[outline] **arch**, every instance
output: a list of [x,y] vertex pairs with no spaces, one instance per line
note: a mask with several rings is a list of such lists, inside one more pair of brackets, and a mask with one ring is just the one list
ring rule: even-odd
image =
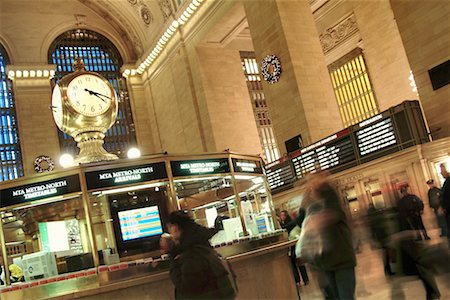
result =
[[[132,43],[123,42],[115,37],[115,36],[110,34],[110,32],[106,31],[101,28],[94,26],[90,26],[76,27],[71,23],[66,23],[55,26],[53,30],[49,31],[42,43],[40,51],[40,56],[42,61],[47,61],[48,57],[48,52],[52,44],[56,38],[65,32],[72,30],[79,29],[85,29],[89,30],[94,31],[104,36],[113,43],[119,52],[124,62],[127,63],[136,58],[135,50],[130,48]],[[127,48],[124,44],[129,46]]]
[[14,64],[14,56],[16,52],[15,49],[14,44],[8,37],[2,36],[0,34],[0,46],[1,46],[8,57],[8,64],[10,65]]
[[7,77],[6,70],[6,65],[11,63],[10,62],[8,54],[2,43],[0,43],[0,159],[1,163],[0,170],[0,181],[15,179],[24,175],[23,170],[23,166],[20,143],[18,125],[14,101],[14,97],[12,83]]

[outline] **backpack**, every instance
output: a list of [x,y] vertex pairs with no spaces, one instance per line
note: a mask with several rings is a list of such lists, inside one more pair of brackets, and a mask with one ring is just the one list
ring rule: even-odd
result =
[[208,261],[209,267],[214,277],[219,290],[220,295],[220,299],[233,299],[237,296],[238,290],[236,276],[229,261],[218,253],[212,248],[201,245],[197,245],[195,248],[201,251],[204,251],[209,254],[202,256]]
[[223,266],[227,272],[228,274],[228,278],[234,291],[234,292],[235,297],[238,293],[237,277],[232,267],[230,262],[224,257],[219,254],[218,255],[218,256]]

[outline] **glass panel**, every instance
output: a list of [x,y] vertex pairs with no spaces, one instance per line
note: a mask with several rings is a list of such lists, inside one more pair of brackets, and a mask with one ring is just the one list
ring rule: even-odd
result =
[[341,116],[345,127],[347,127],[363,120],[379,112],[372,89],[362,53],[358,48],[345,56],[336,62],[329,66],[329,70]]
[[181,208],[190,212],[195,221],[199,224],[209,228],[215,228],[218,232],[210,239],[211,245],[218,245],[232,241],[244,235],[243,231],[238,208],[230,176],[221,176],[199,179],[184,179],[175,181],[175,187],[178,203]]
[[81,197],[76,197],[71,199],[28,207],[6,210],[1,212],[6,243],[8,264],[11,275],[11,282],[30,281],[56,276],[62,274],[88,269],[94,267],[85,214]]
[[166,225],[168,213],[168,192],[169,188],[167,182],[151,184],[149,188],[147,183],[144,188],[138,186],[128,189],[125,193],[122,189],[106,191],[102,193],[92,194],[90,200],[94,236],[99,254],[100,264],[109,265],[120,261],[152,256],[159,256],[159,240],[162,233],[167,232]]
[[270,195],[266,188],[263,177],[243,175],[236,175],[236,182],[237,192],[239,195],[241,202],[243,217],[247,230],[250,235],[258,235],[274,231],[275,229],[275,224],[272,216]]
[[13,89],[12,82],[7,78],[6,69],[9,60],[2,45],[0,45],[0,162],[2,167],[0,169],[0,181],[11,180],[23,176],[23,168],[20,145],[19,135],[17,125],[17,120],[15,108]]

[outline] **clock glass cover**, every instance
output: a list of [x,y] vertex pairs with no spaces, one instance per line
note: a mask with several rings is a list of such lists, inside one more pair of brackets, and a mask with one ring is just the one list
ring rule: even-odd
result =
[[62,97],[60,89],[58,85],[56,85],[53,90],[52,99],[52,105],[53,117],[57,126],[61,128],[63,118],[62,105]]
[[67,91],[67,96],[72,107],[79,113],[86,116],[97,116],[102,114],[107,111],[111,104],[111,102],[114,96],[112,91],[108,83],[100,77],[90,74],[83,74],[76,77],[68,84]]

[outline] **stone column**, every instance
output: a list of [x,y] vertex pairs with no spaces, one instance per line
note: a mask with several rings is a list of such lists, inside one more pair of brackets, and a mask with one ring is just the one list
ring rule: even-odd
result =
[[266,55],[275,54],[281,61],[283,71],[279,82],[272,85],[265,83],[263,87],[267,99],[277,141],[281,152],[285,151],[284,142],[300,133],[305,143],[309,144],[342,129],[342,124],[339,114],[337,104],[316,28],[308,1],[276,0],[243,0],[256,54],[260,62]]
[[50,109],[52,92],[49,78],[43,77],[39,78],[25,77],[15,77],[13,83],[20,142],[25,176],[36,174],[33,163],[35,158],[40,155],[46,155],[52,158],[55,163],[55,169],[62,167],[59,165],[60,149],[58,134],[58,129],[53,119],[52,110]]
[[[413,72],[424,112],[433,138],[442,138],[450,136],[450,114],[448,113],[450,109],[450,83],[434,91],[428,71],[436,66],[449,61],[450,57],[450,2],[443,0],[419,0],[415,1],[391,0],[391,4],[394,15],[403,43],[409,63]],[[448,75],[448,65],[447,67],[447,77]]]
[[238,51],[215,47],[198,47],[197,51],[200,64],[200,70],[203,86],[203,90],[208,111],[211,128],[212,133],[214,137],[215,150],[220,152],[226,149],[236,152],[250,154],[262,154],[261,146],[249,95],[245,77],[242,67],[240,56]]

